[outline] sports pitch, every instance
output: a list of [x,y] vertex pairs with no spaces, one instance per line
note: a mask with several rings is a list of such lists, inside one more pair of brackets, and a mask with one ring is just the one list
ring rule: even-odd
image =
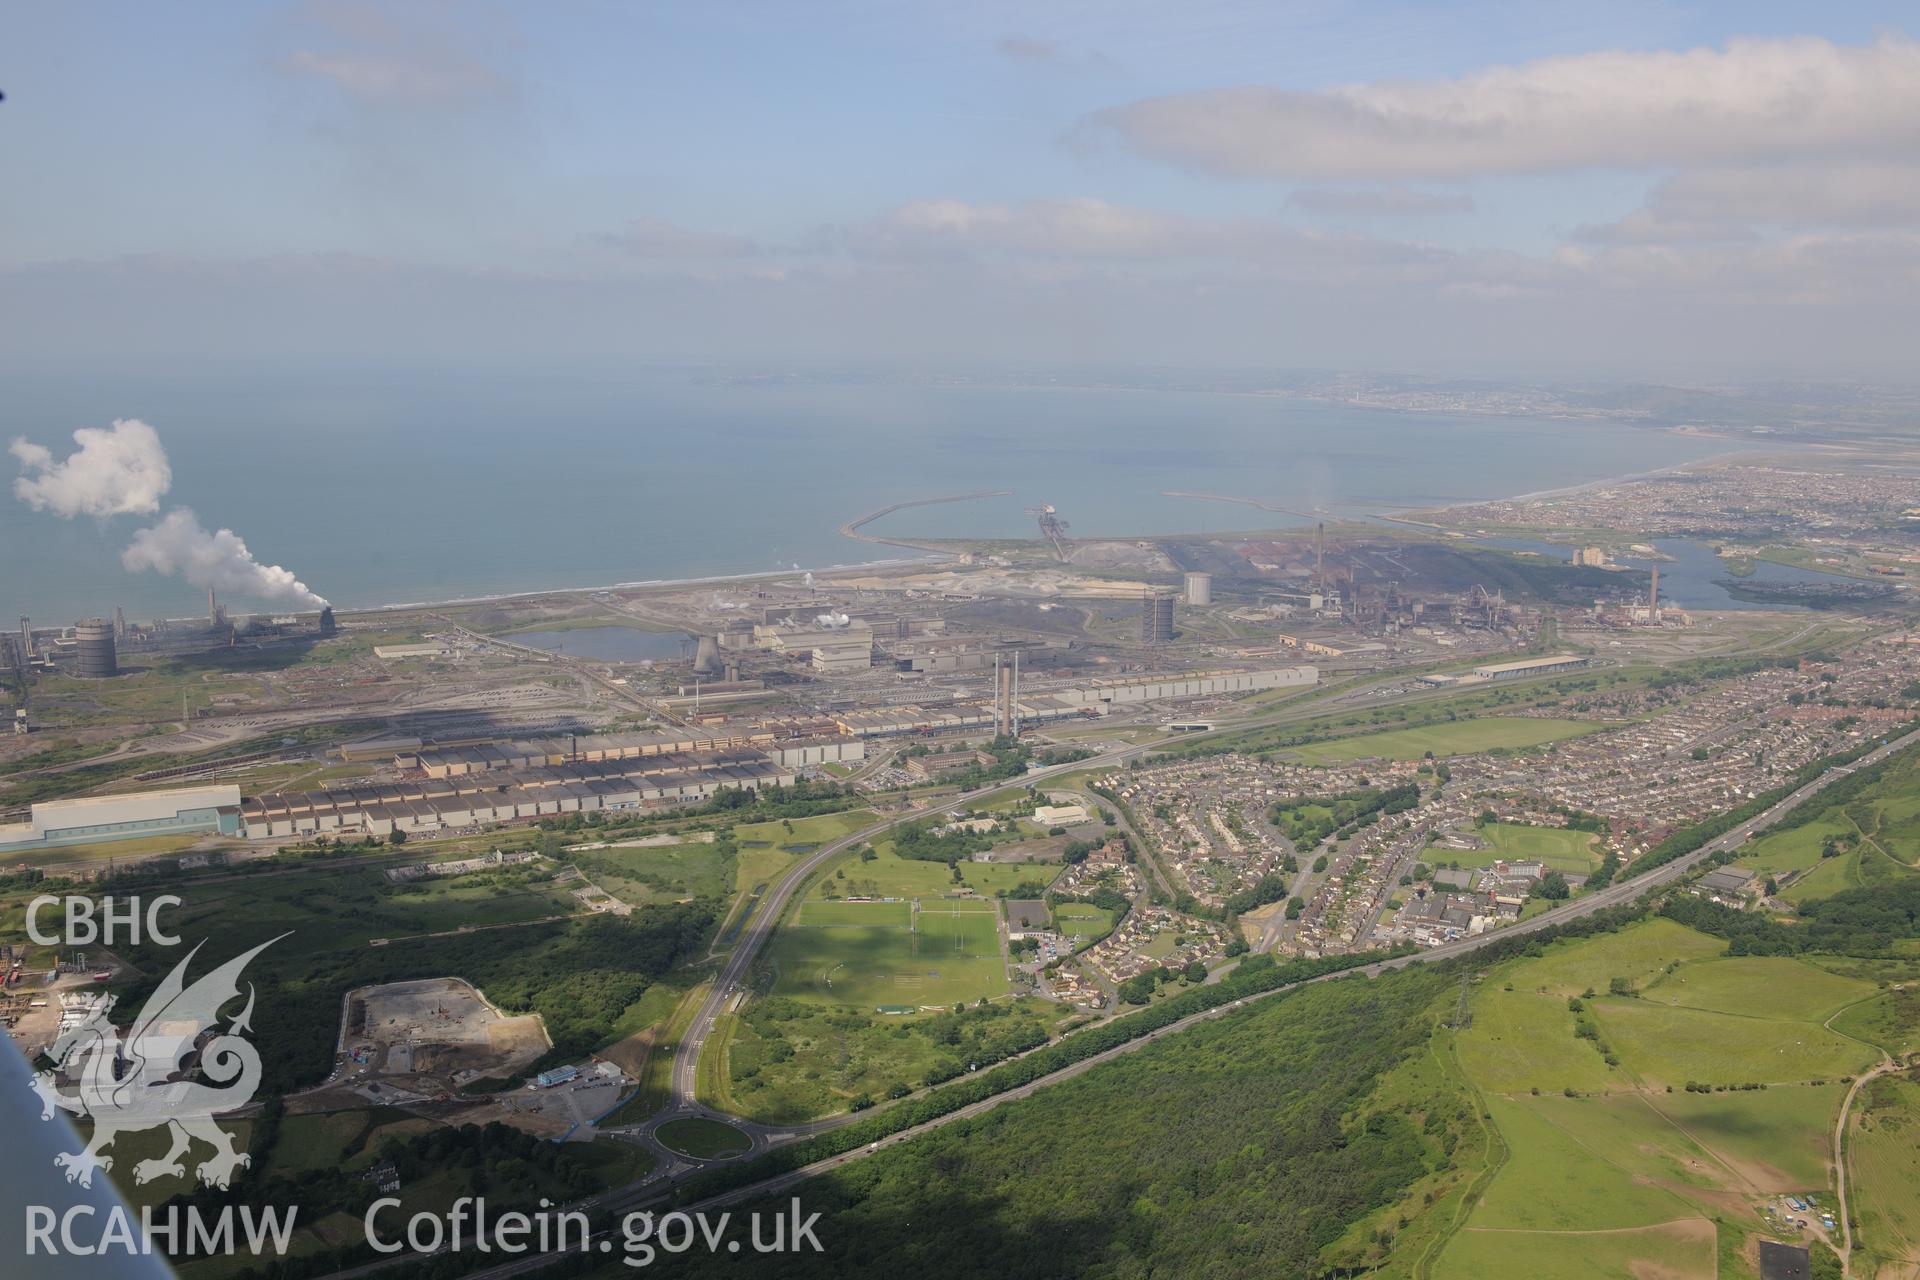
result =
[[1009,989],[1001,948],[998,906],[989,900],[931,900],[909,903],[803,902],[775,936],[771,955],[778,972],[773,994],[872,1010],[887,1005],[943,1006],[1005,994]]
[[1598,866],[1599,856],[1594,850],[1595,837],[1591,833],[1568,829],[1549,828],[1507,823],[1494,823],[1480,826],[1477,833],[1487,842],[1490,851],[1498,857],[1510,860],[1537,860],[1556,871],[1584,875]]

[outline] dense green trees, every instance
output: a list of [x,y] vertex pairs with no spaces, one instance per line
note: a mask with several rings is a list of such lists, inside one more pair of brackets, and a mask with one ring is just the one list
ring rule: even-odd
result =
[[[1458,978],[1419,966],[1371,980],[1313,985],[1184,1032],[1039,1093],[808,1182],[803,1203],[832,1227],[826,1254],[784,1257],[783,1276],[1194,1276],[1256,1274],[1290,1278],[1328,1274],[1323,1251],[1356,1220],[1391,1203],[1419,1178],[1441,1164],[1474,1119],[1470,1108],[1451,1096],[1411,1100],[1381,1094],[1382,1075],[1426,1044],[1433,1005]],[[733,1274],[736,1264],[689,1254],[683,1260],[692,1275]],[[1134,1017],[1145,1018],[1206,988],[1186,993]]]
[[[246,978],[257,987],[252,1036],[263,1057],[263,1091],[283,1092],[324,1079],[331,1069],[345,993],[364,985],[453,975],[471,982],[505,1013],[541,1013],[555,1046],[548,1061],[576,1059],[613,1039],[615,1021],[659,976],[696,949],[712,926],[716,904],[703,901],[645,908],[627,917],[605,915],[498,930],[396,941],[386,946],[327,949],[314,938],[293,939],[269,948],[251,965]],[[142,975],[121,992],[120,1007],[137,1011],[180,956],[152,946],[129,949]],[[270,937],[254,922],[236,918],[223,934],[210,939],[192,969],[195,976]]]
[[1405,783],[1387,788],[1367,788],[1326,796],[1278,802],[1269,809],[1268,819],[1297,846],[1308,848],[1331,836],[1345,838],[1384,815],[1406,811],[1418,805],[1421,790],[1417,783]]
[[1800,904],[1801,922],[1791,925],[1781,924],[1763,914],[1730,909],[1709,900],[1684,894],[1675,895],[1661,907],[1662,914],[1694,929],[1728,939],[1731,955],[1788,955],[1817,952],[1865,956],[1901,954],[1900,943],[1920,937],[1920,877],[1909,877],[1851,890]]

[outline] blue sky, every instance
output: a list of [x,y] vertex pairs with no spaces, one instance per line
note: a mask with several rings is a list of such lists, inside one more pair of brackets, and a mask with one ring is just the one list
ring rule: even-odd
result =
[[1835,376],[1897,373],[1920,260],[1920,67],[1909,6],[1891,4],[1433,3],[1020,3],[305,3],[11,5],[0,12],[0,152],[11,180],[0,210],[1,347],[26,366],[201,368],[223,359],[486,363],[508,354],[542,366],[625,361],[1276,363],[1379,368],[1784,370]]

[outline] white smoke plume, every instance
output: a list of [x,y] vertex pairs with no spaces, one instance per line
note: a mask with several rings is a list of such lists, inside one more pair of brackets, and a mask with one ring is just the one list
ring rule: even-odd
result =
[[152,571],[168,576],[179,574],[195,585],[254,598],[288,602],[315,610],[329,603],[298,580],[291,571],[277,565],[263,565],[253,557],[242,538],[227,528],[210,533],[189,508],[174,508],[158,524],[139,530],[120,558],[128,572]]
[[87,515],[101,518],[125,514],[149,514],[157,511],[172,479],[169,462],[155,429],[138,419],[120,419],[107,429],[81,428],[72,433],[78,449],[63,461],[56,461],[50,449],[19,437],[11,442],[10,451],[20,462],[23,473],[14,483],[15,494],[35,510],[51,510],[64,517]]
[[[10,451],[20,462],[23,474],[15,480],[15,494],[35,510],[49,510],[67,519],[84,514],[100,518],[157,512],[173,481],[169,460],[155,429],[139,419],[119,419],[108,429],[82,428],[72,433],[78,448],[64,460],[56,460],[48,448],[19,437],[11,442]],[[281,566],[259,564],[238,535],[226,527],[210,533],[191,509],[178,506],[157,523],[138,531],[120,557],[127,571],[180,575],[195,585],[260,600],[284,601],[312,609],[329,603]]]

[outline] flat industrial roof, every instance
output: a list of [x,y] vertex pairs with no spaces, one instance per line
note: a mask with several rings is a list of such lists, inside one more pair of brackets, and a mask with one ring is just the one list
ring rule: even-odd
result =
[[1585,655],[1571,654],[1561,654],[1552,656],[1483,665],[1474,668],[1474,672],[1498,672],[1518,670],[1590,661]]

